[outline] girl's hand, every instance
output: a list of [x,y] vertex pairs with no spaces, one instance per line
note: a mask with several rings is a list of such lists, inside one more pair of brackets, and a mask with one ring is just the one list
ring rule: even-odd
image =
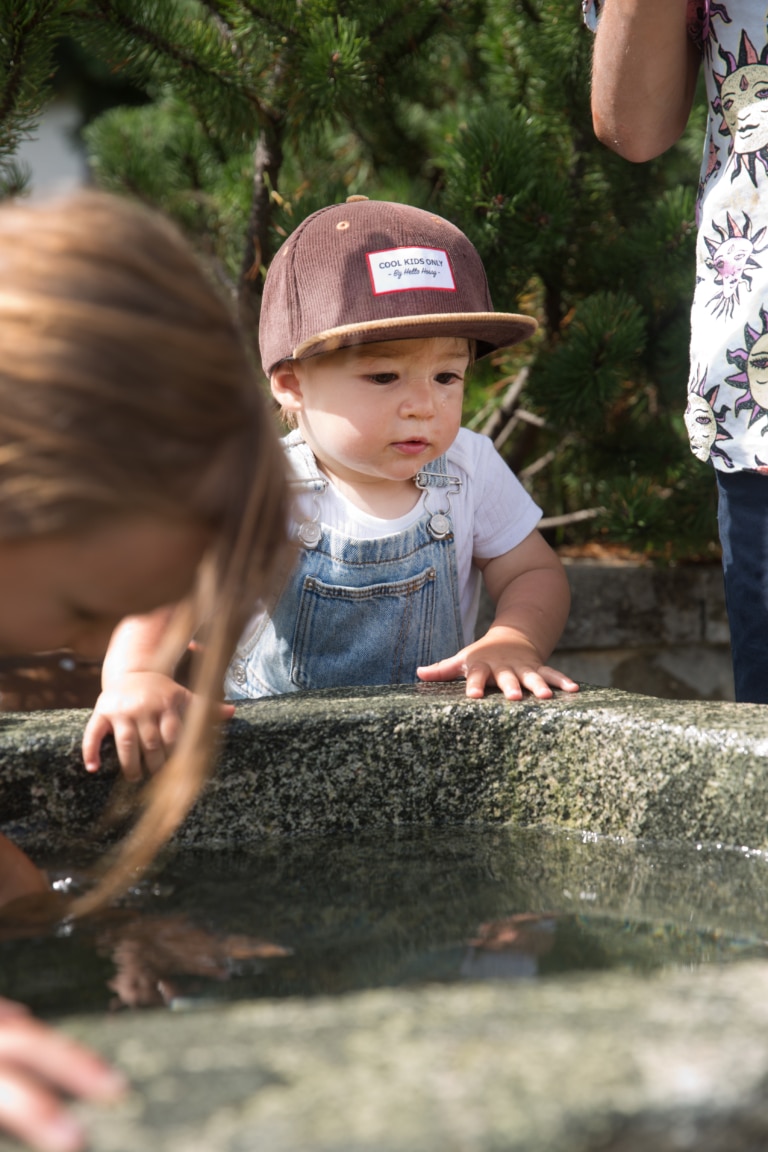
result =
[[[105,736],[113,733],[119,763],[126,778],[133,782],[140,782],[146,773],[152,775],[160,769],[169,757],[180,733],[184,714],[192,697],[191,692],[163,672],[126,672],[117,688],[112,688],[101,693],[85,729],[82,745],[82,752],[87,772],[96,772],[100,766],[100,746]],[[222,720],[230,719],[234,713],[234,705],[221,703],[220,716]]]
[[417,676],[424,681],[451,681],[462,676],[466,678],[466,696],[473,698],[483,698],[487,685],[495,683],[508,700],[521,700],[524,688],[540,699],[552,698],[554,687],[569,692],[578,692],[578,684],[563,673],[543,663],[540,654],[516,629],[495,625],[479,640],[461,650],[456,655],[429,666],[417,668]]
[[85,1147],[85,1134],[80,1123],[63,1105],[60,1099],[62,1094],[106,1102],[118,1099],[127,1089],[124,1077],[87,1049],[33,1018],[22,1005],[0,998],[0,1126],[41,1152],[74,1152]]

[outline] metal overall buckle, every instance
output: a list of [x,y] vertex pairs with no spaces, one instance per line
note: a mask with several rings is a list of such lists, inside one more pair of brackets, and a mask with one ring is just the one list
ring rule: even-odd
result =
[[[458,494],[461,490],[462,482],[459,477],[441,473],[432,473],[422,470],[413,478],[418,489],[425,491],[424,505],[425,511],[430,512],[427,528],[434,540],[445,540],[452,532],[452,522],[450,516],[450,496]],[[440,489],[445,499],[445,507],[440,508],[433,512],[429,508],[428,501],[433,489]]]

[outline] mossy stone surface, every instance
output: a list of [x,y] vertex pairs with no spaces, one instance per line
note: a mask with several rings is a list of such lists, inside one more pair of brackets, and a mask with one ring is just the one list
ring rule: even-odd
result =
[[[244,844],[269,836],[316,834],[404,825],[488,824],[492,823],[547,824],[609,835],[768,847],[768,728],[761,705],[668,701],[606,689],[583,688],[577,695],[557,694],[553,700],[508,703],[497,693],[478,701],[467,700],[460,685],[304,693],[240,705],[223,738],[217,773],[178,836],[182,844],[216,846]],[[7,714],[0,719],[0,806],[8,826],[27,846],[47,849],[91,840],[96,820],[109,795],[116,772],[113,753],[96,777],[85,774],[78,750],[87,711]]]
[[94,1152],[256,1152],[593,1152],[750,1152],[768,1144],[768,971],[764,964],[695,973],[673,973],[639,979],[619,973],[557,981],[372,992],[341,998],[243,1004],[220,1011],[66,1021],[67,1031],[103,1051],[129,1075],[134,1090],[124,1103],[110,1111],[83,1106]]

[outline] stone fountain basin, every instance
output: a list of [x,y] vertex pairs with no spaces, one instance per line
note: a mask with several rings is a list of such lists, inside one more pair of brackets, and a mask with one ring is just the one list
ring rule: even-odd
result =
[[[335,998],[264,1001],[185,1013],[150,1012],[112,1017],[68,1017],[61,1025],[114,1059],[130,1076],[135,1091],[110,1112],[84,1106],[95,1151],[264,1152],[606,1152],[739,1151],[768,1145],[768,966],[752,962],[688,972],[579,974],[541,981],[374,991]],[[542,825],[630,839],[729,845],[768,851],[768,734],[763,706],[667,701],[612,690],[585,688],[578,695],[509,705],[496,695],[471,703],[458,685],[311,693],[241,705],[223,740],[218,773],[177,837],[184,846],[231,847],[294,834],[329,835],[401,825]],[[7,831],[34,853],[88,843],[114,779],[114,763],[95,779],[85,775],[78,755],[85,710],[0,716],[1,804]]]

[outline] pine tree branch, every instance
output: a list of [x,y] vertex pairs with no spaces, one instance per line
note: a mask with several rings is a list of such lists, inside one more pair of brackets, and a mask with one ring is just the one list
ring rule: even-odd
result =
[[[413,139],[413,133],[405,129],[396,116],[402,86],[391,79],[403,71],[404,63],[419,57],[422,46],[429,43],[447,22],[453,7],[451,0],[445,0],[431,11],[417,31],[408,36],[402,30],[415,14],[420,16],[425,6],[420,0],[405,0],[397,10],[381,18],[378,23],[364,24],[365,36],[376,51],[370,55],[378,85],[367,93],[362,104],[341,111],[344,121],[370,155],[375,167],[401,165],[413,171],[423,159],[423,141]],[[423,90],[419,98],[428,106],[435,107],[439,102],[435,97],[434,89]],[[411,66],[409,80],[414,76]]]
[[234,27],[227,16],[222,11],[220,5],[213,0],[198,0],[201,4],[209,13],[214,24],[222,38],[231,48],[233,41]]
[[[414,0],[414,2],[377,24],[368,34],[370,41],[374,42],[394,27],[401,26],[413,10],[417,12],[423,7],[421,0]],[[450,9],[450,3],[444,3],[421,30],[418,39],[414,39],[411,43],[411,54],[413,54],[413,44],[417,47],[429,39],[444,20],[446,14]],[[396,48],[390,53],[381,55],[377,61],[380,71],[386,71],[400,58],[401,52],[400,48]]]
[[[402,25],[407,18],[410,12],[417,11],[422,7],[420,0],[415,0],[415,2],[408,5],[398,11],[393,11],[391,15],[383,20],[372,29],[370,33],[371,40],[382,35],[398,25]],[[432,17],[427,27],[428,28],[427,37],[432,29],[441,21],[441,15],[439,13]],[[446,6],[441,4],[441,8],[444,10]]]
[[219,25],[228,29],[230,34],[234,31],[234,27],[229,17],[222,8],[222,5],[215,0],[197,0],[201,5],[209,11]]
[[215,131],[210,121],[210,115],[195,104],[193,108],[201,130],[204,134],[207,143],[211,150],[216,156],[219,162],[224,166],[229,158],[229,154],[219,132]]
[[515,377],[505,392],[500,403],[493,412],[480,430],[481,434],[485,435],[493,439],[498,436],[505,422],[509,420],[518,404],[519,397],[528,380],[529,369],[525,366]]
[[262,109],[257,97],[250,89],[238,84],[235,78],[203,64],[196,56],[119,10],[112,0],[91,0],[89,7],[96,8],[98,15],[82,9],[78,14],[80,21],[94,23],[106,23],[115,27],[128,39],[144,45],[176,66],[182,73],[190,72],[205,80],[213,80],[226,91],[246,100],[261,115]]
[[121,30],[123,34],[151,48],[154,52],[171,60],[182,69],[189,69],[207,78],[223,79],[220,75],[206,68],[194,57],[147,27],[117,9],[111,0],[91,0],[93,7],[99,11],[104,19]]
[[[25,83],[29,78],[29,65],[28,56],[30,45],[43,23],[59,11],[59,0],[41,0],[30,16],[20,27],[13,23],[13,17],[18,14],[14,10],[10,15],[10,20],[3,30],[3,39],[8,61],[8,67],[0,101],[0,130],[3,135],[9,135],[9,125],[13,117],[18,114],[18,106]],[[43,93],[38,93],[38,111],[43,101]],[[24,115],[24,119],[31,120],[34,115],[31,110]]]
[[516,473],[519,479],[523,482],[530,479],[541,471],[554,461],[576,438],[573,433],[567,433],[558,443],[555,447],[524,468],[519,469]]
[[261,297],[261,269],[271,258],[269,231],[270,217],[270,189],[276,187],[283,160],[283,153],[279,135],[275,130],[269,133],[261,129],[254,152],[254,158],[251,208],[244,243],[244,247],[238,291],[241,320],[246,331],[257,331]]
[[292,26],[284,24],[283,22],[276,19],[273,14],[248,0],[242,0],[242,5],[245,10],[256,19],[261,21],[266,25],[275,29],[285,36],[289,36],[295,34],[295,30]]
[[536,428],[544,428],[548,426],[545,419],[518,407],[515,412],[508,420],[493,439],[494,447],[500,452],[503,447],[519,424],[523,423]]
[[556,516],[542,518],[539,522],[538,528],[544,530],[559,527],[564,527],[593,519],[605,513],[606,509],[603,507],[597,507],[580,510]]

